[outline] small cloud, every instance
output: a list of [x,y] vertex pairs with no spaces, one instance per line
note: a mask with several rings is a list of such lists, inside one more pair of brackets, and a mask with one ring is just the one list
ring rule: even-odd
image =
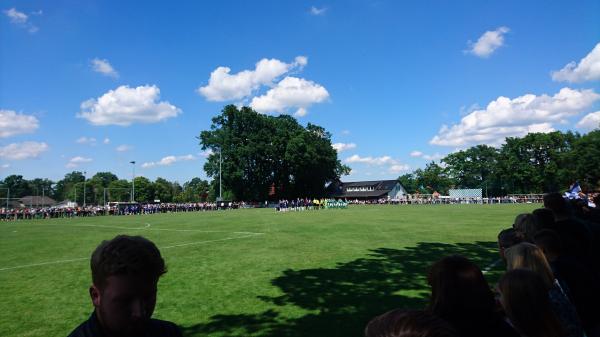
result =
[[109,144],[110,143],[110,139],[109,138],[105,138],[103,141],[104,144]]
[[6,110],[0,109],[0,138],[5,138],[17,135],[23,134],[32,133],[39,128],[39,122],[37,118],[31,115],[27,115],[18,113],[12,110]]
[[109,125],[128,126],[134,123],[156,123],[166,119],[175,117],[181,113],[180,109],[166,101],[159,101],[160,97],[160,89],[156,86],[145,85],[134,88],[127,86],[120,86],[114,90],[110,90],[99,98],[95,99],[90,99],[81,103],[81,112],[77,114],[77,118],[82,118],[87,120],[94,125]]
[[356,144],[354,143],[335,143],[331,145],[338,153],[356,148]]
[[92,137],[81,137],[76,140],[76,143],[81,144],[88,144],[93,146],[96,145],[96,139]]
[[213,152],[211,149],[207,149],[207,150],[200,152],[198,155],[202,157],[207,158],[214,153]]
[[509,28],[504,26],[492,31],[487,31],[474,43],[468,40],[469,49],[464,52],[469,53],[482,58],[487,58],[492,54],[499,48],[504,45],[504,34],[508,33],[511,30]]
[[349,135],[352,133],[348,130],[342,130],[341,133],[343,135]]
[[410,154],[411,157],[421,157],[423,156],[423,152],[419,151],[415,151],[417,150],[413,151]]
[[97,72],[109,77],[118,78],[119,74],[118,73],[112,66],[107,59],[102,59],[96,58],[91,61],[91,66],[93,71]]
[[281,113],[285,113],[290,109],[296,108],[296,116],[305,116],[307,112],[307,108],[316,103],[322,102],[329,98],[329,93],[324,87],[314,82],[302,78],[292,77],[286,77],[271,89],[267,91],[264,95],[253,98],[250,104],[251,107],[258,112],[265,113],[270,113],[274,112]]
[[587,131],[587,130],[591,130],[595,129],[600,128],[600,111],[595,111],[597,112],[590,113],[583,117],[576,125],[576,127]]
[[172,156],[174,155],[163,157],[160,161],[154,162],[146,162],[141,165],[142,168],[150,168],[156,166],[169,166],[177,162],[184,161],[189,161],[194,160],[197,158],[190,154],[182,156]]
[[410,166],[405,164],[395,164],[390,167],[388,171],[391,173],[398,173],[405,172],[410,170]]
[[1,166],[2,169],[6,169],[10,168],[10,164],[4,164]]
[[392,159],[393,158],[389,156],[373,157],[370,156],[366,157],[362,157],[358,155],[353,155],[353,156],[346,158],[345,161],[347,163],[362,163],[372,165],[397,164],[396,163],[396,161]]
[[[34,33],[38,31],[38,27],[31,23],[29,19],[29,16],[24,13],[19,11],[15,8],[11,8],[3,11],[6,16],[10,19],[10,22],[26,30],[30,33]],[[40,13],[41,16],[41,10]]]
[[79,156],[77,156],[72,158],[71,158],[67,164],[66,165],[67,168],[74,168],[79,166],[79,165],[91,162],[92,160],[91,158],[87,158]]
[[0,147],[0,158],[10,160],[21,160],[33,158],[37,158],[40,154],[48,150],[48,146],[46,143],[42,142],[27,141],[20,143],[12,143],[4,147]]
[[566,81],[571,83],[589,81],[600,80],[600,43],[598,43],[591,52],[577,63],[573,61],[569,63],[559,71],[552,72],[552,79],[555,81]]
[[311,6],[310,10],[310,14],[317,16],[320,16],[325,14],[327,10],[327,8],[326,7],[318,8],[314,6]]
[[133,148],[132,146],[123,144],[124,145],[120,145],[114,149],[118,152],[126,152],[132,150]]

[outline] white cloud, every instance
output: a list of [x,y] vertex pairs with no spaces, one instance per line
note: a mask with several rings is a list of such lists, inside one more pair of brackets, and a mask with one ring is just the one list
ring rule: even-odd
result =
[[156,166],[169,166],[176,162],[185,161],[189,161],[194,160],[197,158],[190,154],[182,156],[172,156],[174,155],[163,157],[160,161],[154,162],[146,162],[141,165],[142,168],[148,168]]
[[[3,11],[5,15],[9,18],[12,23],[23,28],[28,30],[28,32],[33,33],[37,32],[39,30],[37,26],[33,25],[29,20],[29,16],[24,13],[19,11],[15,8],[11,8]],[[32,13],[38,15],[42,15],[41,11],[37,12]]]
[[552,72],[552,79],[555,81],[580,82],[587,81],[600,80],[600,43],[598,43],[591,52],[577,63],[573,61],[569,63],[559,71]]
[[198,93],[205,97],[208,101],[217,101],[238,100],[248,97],[262,86],[271,86],[276,79],[285,74],[295,69],[300,69],[308,63],[306,56],[299,56],[291,63],[285,63],[276,59],[262,59],[256,63],[254,70],[245,70],[234,74],[230,74],[231,70],[229,67],[220,66],[213,71],[210,76],[208,85],[198,88]]
[[456,147],[480,144],[500,145],[506,137],[519,137],[531,132],[553,132],[552,122],[561,122],[580,113],[600,99],[600,95],[589,89],[577,90],[563,87],[555,96],[527,94],[513,99],[501,96],[489,103],[485,109],[475,111],[463,117],[459,123],[451,126],[443,125],[437,135],[430,140],[430,144]]
[[154,85],[147,85],[134,88],[127,86],[119,86],[117,89],[109,91],[97,99],[92,99],[85,101],[80,105],[82,110],[76,117],[87,119],[91,124],[98,125],[113,125],[126,126],[136,123],[155,123],[170,118],[175,117],[182,112],[180,109],[166,101],[158,102],[160,95],[160,89]]
[[349,150],[356,148],[356,144],[354,143],[335,143],[331,145],[337,152],[341,152]]
[[16,112],[12,110],[6,110],[0,109],[0,138],[4,138],[16,135],[30,133],[34,132],[35,130],[39,128],[39,122],[37,118],[33,116],[21,114]]
[[4,169],[6,169],[10,168],[10,164],[3,164],[1,167]]
[[103,141],[104,144],[109,144],[110,143],[110,139],[109,138],[105,138]]
[[129,151],[133,149],[133,147],[129,145],[123,144],[124,145],[120,145],[114,149],[118,152],[125,152]]
[[413,150],[410,154],[411,157],[421,157],[423,156],[423,152],[415,150],[414,152]]
[[597,112],[590,113],[583,117],[576,125],[576,127],[582,129],[587,130],[591,130],[595,129],[600,128],[600,111],[595,111]]
[[22,24],[27,22],[28,21],[28,17],[25,13],[21,12],[20,12],[14,8],[10,8],[12,9],[5,10],[3,11],[7,17],[9,17],[12,23]]
[[40,154],[44,152],[48,149],[48,145],[43,142],[26,141],[21,143],[12,143],[6,146],[0,148],[0,158],[10,160],[22,160],[32,158],[37,158]]
[[311,6],[310,11],[311,14],[317,16],[323,15],[326,13],[327,9],[326,7],[320,8],[314,7],[316,6]]
[[117,78],[119,75],[117,71],[111,65],[108,60],[104,59],[94,58],[91,62],[91,66],[93,71],[97,72],[110,77]]
[[91,158],[87,158],[79,156],[77,156],[72,158],[71,158],[67,164],[66,165],[67,168],[74,168],[79,166],[79,165],[91,162],[92,160]]
[[366,157],[362,157],[356,154],[352,156],[345,159],[346,164],[347,163],[362,163],[370,165],[378,165],[378,166],[386,164],[396,164],[397,162],[389,156],[373,157],[370,156]]
[[504,44],[504,34],[509,33],[509,28],[504,26],[492,31],[486,31],[475,43],[468,41],[469,49],[464,52],[470,53],[482,58],[485,58],[491,55],[493,52]]
[[350,130],[342,130],[341,133],[343,135],[349,135],[351,134]]
[[206,149],[208,150],[203,151],[198,154],[199,155],[202,157],[207,158],[212,154],[213,154],[213,151],[210,149]]
[[96,145],[96,139],[92,137],[86,137],[85,136],[78,138],[75,143],[82,144]]
[[395,164],[390,167],[389,170],[390,173],[396,173],[405,172],[410,170],[410,166],[405,164]]
[[257,111],[263,113],[275,112],[284,113],[291,108],[296,108],[296,116],[304,116],[307,112],[307,108],[313,104],[322,102],[328,98],[329,94],[324,87],[311,81],[300,78],[292,77],[286,77],[273,88],[267,91],[264,95],[253,98],[250,106]]

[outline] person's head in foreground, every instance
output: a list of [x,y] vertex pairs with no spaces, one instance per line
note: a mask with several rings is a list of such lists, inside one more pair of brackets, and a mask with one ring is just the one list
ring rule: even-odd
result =
[[365,330],[365,337],[458,337],[458,335],[452,327],[447,322],[432,314],[421,311],[408,311],[399,309],[395,309],[374,318],[369,322]]
[[499,283],[499,290],[501,294],[500,300],[504,309],[506,314],[515,328],[519,331],[522,336],[535,337],[557,337],[565,335],[560,323],[552,309],[547,288],[544,281],[540,275],[532,270],[524,269],[515,269],[507,272],[501,279]]
[[542,279],[547,290],[548,289],[552,288],[555,279],[550,266],[542,250],[537,246],[530,243],[524,242],[513,246],[505,250],[505,254],[507,265],[507,270],[520,269],[527,269],[536,272]]
[[166,271],[165,264],[158,249],[153,242],[140,236],[119,235],[112,239],[101,243],[93,253],[91,258],[92,284],[89,291],[92,302],[95,309],[92,317],[73,332],[70,336],[180,336],[179,330],[173,323],[151,319],[156,304],[157,286],[158,280]]

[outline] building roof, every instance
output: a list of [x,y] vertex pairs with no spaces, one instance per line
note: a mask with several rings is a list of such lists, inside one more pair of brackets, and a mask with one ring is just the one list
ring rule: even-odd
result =
[[29,205],[38,206],[36,205],[44,206],[48,206],[55,205],[56,201],[53,199],[46,196],[26,196],[19,199],[19,201],[26,207],[31,206]]
[[[343,182],[339,182],[334,186],[330,186],[329,191],[333,197],[350,198],[378,198],[383,197],[389,193],[397,184],[401,184],[396,180],[380,180],[376,181]],[[373,190],[365,191],[346,191],[350,187],[368,187],[373,188]]]

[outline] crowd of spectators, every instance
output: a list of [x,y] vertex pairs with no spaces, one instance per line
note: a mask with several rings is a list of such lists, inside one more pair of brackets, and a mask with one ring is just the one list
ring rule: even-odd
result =
[[408,195],[398,198],[361,199],[349,199],[347,203],[354,204],[364,205],[375,204],[404,205],[417,205],[440,204],[504,204],[527,203],[543,203],[543,195],[539,194],[529,194],[527,195],[513,195],[501,197],[491,197],[487,198],[483,197],[460,197],[460,198],[441,196],[429,195]]
[[64,218],[102,216],[131,215],[165,213],[194,212],[244,208],[248,205],[244,202],[224,202],[177,203],[114,203],[104,206],[68,207],[42,207],[20,208],[9,209],[3,208],[0,209],[0,219],[6,221],[17,220],[36,219]]
[[279,200],[275,210],[279,212],[313,210],[326,209],[336,208],[339,209],[347,208],[348,203],[341,199],[323,199],[299,198],[290,200],[284,199]]
[[538,337],[600,337],[600,207],[591,207],[600,203],[600,196],[596,196],[592,202],[584,199],[569,200],[557,193],[550,193],[543,197],[544,207],[531,212],[517,215],[512,227],[502,230],[498,236],[499,253],[506,266],[506,271],[497,284],[490,287],[477,265],[463,256],[447,256],[432,265],[427,278],[431,291],[429,303],[423,310],[411,311],[396,309],[373,318],[365,330],[365,337],[440,337],[503,336]]

